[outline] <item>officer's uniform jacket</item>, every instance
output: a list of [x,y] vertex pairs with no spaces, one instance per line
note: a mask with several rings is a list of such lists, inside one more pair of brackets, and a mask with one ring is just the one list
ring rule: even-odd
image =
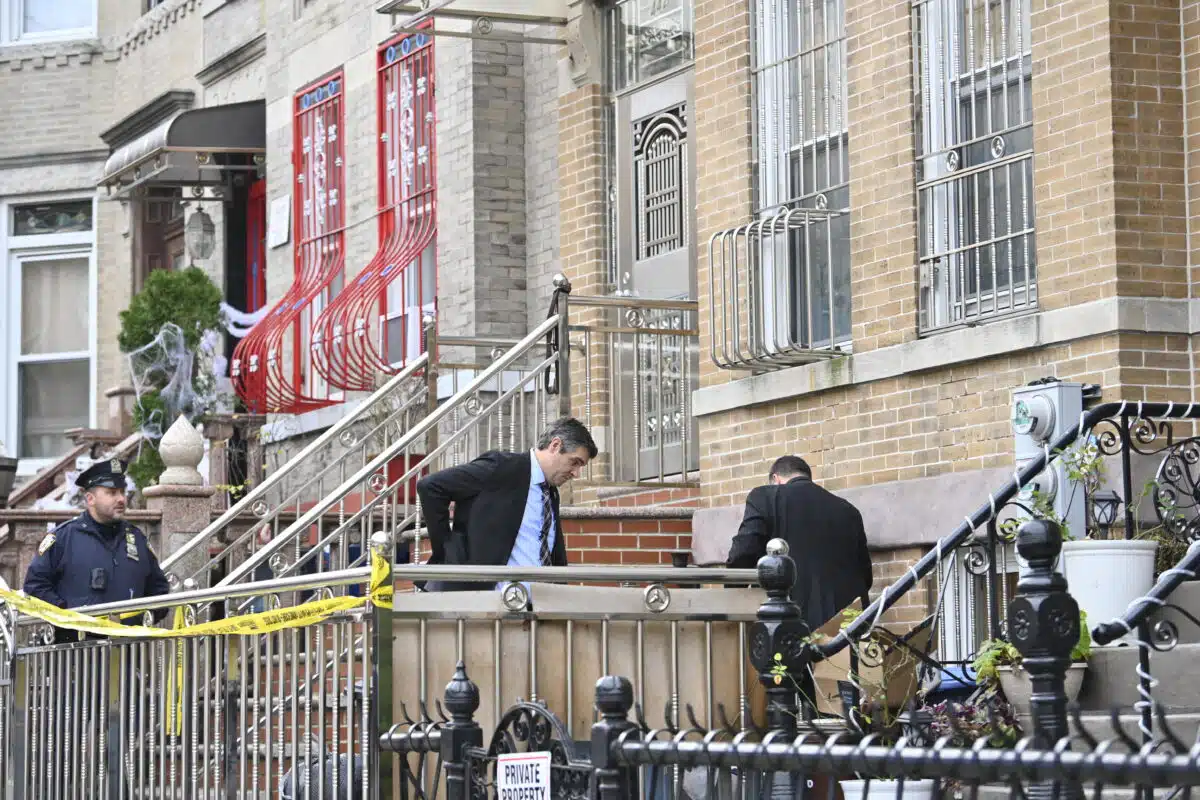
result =
[[[124,521],[105,527],[116,530],[115,535],[107,533],[87,512],[65,523],[46,536],[27,572],[24,585],[25,593],[63,609],[165,594],[169,591],[168,582],[144,535],[138,528]],[[97,589],[96,569],[104,569],[103,589]]]

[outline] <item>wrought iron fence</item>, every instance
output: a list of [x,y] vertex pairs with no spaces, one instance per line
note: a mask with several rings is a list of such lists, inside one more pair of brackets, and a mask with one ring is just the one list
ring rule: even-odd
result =
[[[1079,633],[1077,605],[1054,569],[1062,538],[1053,522],[1034,520],[1022,526],[1017,545],[1031,569],[1010,605],[1015,646],[1022,652],[1036,690],[1027,727],[999,742],[994,734],[1002,723],[994,711],[980,722],[951,715],[942,719],[914,708],[894,729],[863,735],[854,719],[834,735],[822,733],[794,678],[822,657],[796,606],[787,598],[795,572],[782,542],[773,542],[757,573],[768,594],[748,637],[758,679],[768,694],[765,718],[745,727],[730,723],[722,709],[718,723],[701,723],[689,705],[682,719],[668,708],[660,726],[652,725],[635,697],[635,682],[610,674],[597,680],[594,695],[596,718],[583,740],[543,702],[517,702],[492,726],[480,726],[481,693],[460,659],[433,716],[423,703],[418,720],[408,716],[380,737],[381,750],[392,753],[404,778],[405,796],[429,800],[444,792],[446,800],[513,800],[520,797],[612,800],[777,797],[784,798],[998,796],[1059,798],[1106,797],[1113,788],[1132,787],[1138,796],[1187,797],[1200,782],[1200,745],[1182,740],[1159,709],[1158,737],[1143,742],[1130,737],[1114,716],[1110,731],[1083,721],[1077,710],[1069,716],[1064,689],[1069,652]],[[513,759],[539,762],[547,772],[545,780],[517,782],[505,768]]]
[[[892,584],[853,622],[821,645],[823,657],[832,657],[856,641],[867,641],[873,632],[894,637],[879,624],[884,614],[911,593],[931,584],[934,596],[933,611],[907,636],[926,628],[932,632],[925,649],[913,656],[924,660],[926,674],[937,672],[949,680],[971,683],[975,674],[970,667],[984,642],[1008,636],[1006,613],[1021,570],[1016,551],[1016,533],[1022,520],[1046,517],[1063,524],[1062,514],[1050,506],[1045,486],[1056,481],[1059,492],[1070,492],[1078,513],[1072,513],[1071,538],[1154,538],[1160,546],[1159,572],[1178,560],[1200,529],[1194,495],[1200,482],[1194,465],[1200,458],[1200,439],[1186,435],[1200,414],[1198,404],[1104,403],[1084,412],[1077,423],[1054,441],[1047,441],[1038,455],[1013,472],[1013,477]],[[1112,505],[1110,519],[1096,520],[1092,508],[1097,496]],[[1101,464],[1115,465],[1115,476],[1101,476]],[[1170,639],[1169,629],[1161,626],[1157,635],[1164,642]],[[1172,425],[1188,429],[1180,437]],[[1120,494],[1103,490],[1111,484]],[[1148,614],[1145,602],[1138,607]]]
[[[353,610],[334,614],[315,624],[244,635],[227,634],[146,639],[90,638],[84,640],[31,618],[20,619],[15,649],[0,636],[0,766],[4,766],[0,798],[150,798],[277,797],[291,800],[371,797],[379,771],[375,764],[379,728],[376,674],[380,610],[367,603]],[[318,600],[344,595],[348,587],[367,579],[367,569],[264,583],[229,590],[203,589],[93,609],[118,614],[141,610],[145,625],[172,606],[177,612],[176,625],[188,626],[234,617],[238,601],[250,597],[276,609],[283,591],[308,591]],[[8,607],[0,608],[0,629],[10,620]]]

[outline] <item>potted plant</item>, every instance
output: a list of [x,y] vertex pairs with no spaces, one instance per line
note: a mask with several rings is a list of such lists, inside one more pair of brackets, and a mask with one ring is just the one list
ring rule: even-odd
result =
[[[1104,477],[1104,456],[1094,435],[1059,453],[1064,470],[1070,503],[1084,502],[1085,531],[1072,530],[1065,520],[1057,515],[1051,500],[1035,491],[1031,493],[1029,512],[1033,516],[1054,521],[1060,526],[1064,540],[1058,568],[1067,580],[1070,591],[1082,609],[1094,619],[1107,621],[1123,614],[1130,603],[1145,595],[1154,584],[1156,552],[1159,544],[1155,539],[1137,536],[1110,538],[1122,500],[1115,492],[1101,490]],[[1009,536],[1014,535],[1019,519],[1007,523]]]
[[15,481],[18,463],[18,459],[7,456],[3,441],[0,441],[0,508],[6,507]]
[[[983,685],[998,683],[1007,701],[1022,712],[1028,714],[1032,689],[1029,675],[1021,666],[1022,656],[1014,645],[1002,639],[991,639],[982,644],[972,665],[978,684]],[[1087,622],[1087,613],[1081,611],[1079,639],[1070,655],[1072,662],[1067,671],[1065,681],[1065,692],[1069,702],[1075,702],[1078,698],[1091,653],[1092,641]]]

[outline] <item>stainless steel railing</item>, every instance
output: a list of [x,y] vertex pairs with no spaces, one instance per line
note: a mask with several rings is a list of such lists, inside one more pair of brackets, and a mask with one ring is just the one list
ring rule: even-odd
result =
[[[368,398],[267,477],[188,542],[168,555],[161,564],[175,586],[188,578],[206,586],[209,570],[219,566],[229,568],[277,537],[281,528],[346,479],[346,475],[357,469],[404,434],[416,420],[425,415],[429,388],[423,379],[429,363],[428,354],[421,354]],[[347,506],[334,504],[327,509],[334,513],[347,514]],[[247,514],[252,521],[245,525]]]
[[578,377],[572,410],[591,428],[607,430],[606,451],[588,467],[582,478],[584,483],[643,486],[682,486],[699,467],[698,431],[691,405],[691,395],[699,386],[699,356],[698,303],[687,300],[656,300],[628,297],[563,296],[559,313],[569,314],[570,357]]
[[[532,447],[540,427],[559,411],[559,399],[549,394],[550,378],[557,369],[559,355],[535,353],[549,332],[556,330],[562,322],[561,315],[553,315],[454,392],[449,398],[318,501],[220,581],[221,587],[249,580],[260,566],[268,563],[275,577],[293,574],[300,570],[322,571],[322,554],[329,550],[336,565],[349,568],[365,563],[370,536],[380,530],[393,542],[403,539],[405,531],[416,532],[409,556],[416,559],[420,551],[420,515],[414,483],[423,474],[470,459],[489,449],[517,450]],[[357,509],[333,522],[326,519],[332,510],[344,505],[352,497]]]
[[[391,614],[361,609],[306,628],[256,635],[48,644],[46,626],[25,617],[20,626],[33,640],[15,651],[14,691],[4,695],[14,726],[0,727],[0,758],[15,767],[2,773],[29,797],[105,797],[118,788],[122,797],[309,797],[316,800],[369,795],[381,778],[376,746],[382,729],[411,713],[434,708],[455,661],[462,658],[477,680],[493,678],[477,719],[485,723],[515,695],[547,700],[582,733],[592,720],[590,693],[595,676],[615,670],[634,676],[636,696],[657,715],[662,709],[681,720],[680,697],[700,698],[694,709],[700,719],[719,720],[722,705],[745,724],[754,677],[746,663],[747,630],[763,597],[756,589],[686,589],[674,583],[753,584],[758,576],[751,570],[609,567],[539,568],[406,566],[395,569],[393,580],[436,577],[458,580],[500,579],[505,591],[444,594],[398,594]],[[336,594],[368,578],[368,568],[221,587],[203,588],[78,610],[109,614],[179,607],[188,624],[213,620],[248,598],[270,608],[301,588]],[[524,603],[514,607],[515,587],[527,592]],[[308,778],[308,792],[296,788],[300,775]],[[556,580],[589,585],[554,586]],[[1,679],[10,660],[0,659]]]

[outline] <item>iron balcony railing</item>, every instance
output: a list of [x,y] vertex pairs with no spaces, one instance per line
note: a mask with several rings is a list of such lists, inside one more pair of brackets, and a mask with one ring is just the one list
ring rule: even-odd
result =
[[846,212],[789,207],[766,212],[758,219],[713,235],[709,245],[709,263],[712,271],[710,323],[712,334],[711,358],[717,366],[728,369],[772,370],[824,360],[844,354],[839,348],[849,343],[849,271],[839,260],[819,255],[813,247],[817,239],[828,242],[833,226],[846,217]]

